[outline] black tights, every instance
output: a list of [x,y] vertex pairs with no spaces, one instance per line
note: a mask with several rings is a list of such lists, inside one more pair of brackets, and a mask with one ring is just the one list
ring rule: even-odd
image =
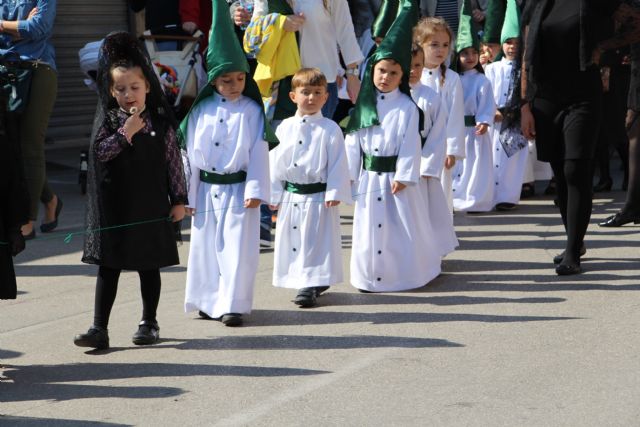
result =
[[[106,329],[108,325],[110,313],[116,297],[119,278],[121,270],[100,266],[98,272],[95,299],[94,326],[102,327]],[[159,268],[154,270],[138,271],[143,304],[143,311],[142,320],[156,321],[156,312],[159,301],[161,285]]]
[[556,179],[558,202],[567,237],[565,252],[562,264],[573,264],[579,262],[579,254],[590,219],[592,207],[592,170],[590,160],[579,159],[550,162]]

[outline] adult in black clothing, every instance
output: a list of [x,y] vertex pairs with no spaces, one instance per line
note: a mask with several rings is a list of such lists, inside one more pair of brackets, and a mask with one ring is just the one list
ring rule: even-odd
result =
[[20,230],[21,226],[29,222],[29,211],[30,203],[22,166],[19,141],[17,135],[17,118],[5,112],[7,99],[0,93],[0,245],[0,299],[15,299],[17,293],[16,280],[12,258],[24,249],[25,242]]
[[[580,257],[584,252],[584,238],[590,218],[592,205],[592,164],[601,117],[602,87],[598,65],[599,55],[602,50],[610,48],[610,41],[604,42],[613,35],[614,13],[616,19],[624,17],[626,21],[637,22],[637,10],[618,0],[542,0],[528,3],[523,14],[524,35],[522,128],[527,139],[536,139],[539,160],[550,162],[557,182],[558,203],[567,238],[565,251],[553,260],[558,262],[556,269],[558,276],[581,273]],[[637,35],[625,27],[628,41]],[[619,42],[623,43],[623,37],[619,36]]]
[[629,140],[629,171],[628,190],[625,204],[619,212],[609,217],[598,225],[605,227],[619,227],[631,222],[640,223],[640,112],[640,44],[634,44],[631,48],[631,77],[628,100],[628,107],[626,121],[626,127]]
[[622,185],[623,190],[627,190],[628,174],[628,140],[625,129],[625,117],[627,108],[627,97],[629,90],[630,69],[629,64],[625,60],[628,56],[628,49],[614,49],[604,53],[601,58],[600,69],[603,85],[603,109],[602,124],[599,134],[596,151],[595,164],[599,178],[597,184],[593,188],[594,192],[610,191],[613,185],[613,181],[610,171],[610,149],[614,148],[617,152],[624,168],[624,175]]

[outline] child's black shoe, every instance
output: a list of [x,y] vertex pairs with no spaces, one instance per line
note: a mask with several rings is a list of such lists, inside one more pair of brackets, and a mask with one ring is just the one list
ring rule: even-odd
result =
[[307,287],[305,288],[301,288],[295,298],[293,302],[302,308],[308,308],[312,307],[316,305],[316,298],[317,292],[314,287]]
[[132,342],[137,345],[148,345],[153,344],[159,341],[159,327],[157,321],[152,321],[146,320],[140,322],[139,327],[137,331],[132,338]]
[[226,326],[230,327],[241,326],[243,323],[242,315],[237,313],[228,313],[223,315],[220,319],[222,323]]
[[109,348],[109,338],[107,329],[99,327],[93,326],[85,333],[74,336],[74,345],[82,347],[87,347],[99,349],[105,349]]

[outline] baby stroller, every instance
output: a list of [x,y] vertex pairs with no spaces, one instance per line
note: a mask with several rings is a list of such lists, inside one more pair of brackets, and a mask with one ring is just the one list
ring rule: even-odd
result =
[[[199,49],[202,32],[197,31],[191,37],[175,30],[163,28],[156,30],[148,30],[144,32],[142,38],[151,59],[155,66],[155,70],[178,119],[182,119],[189,109],[198,92],[207,82],[207,77],[203,67],[203,61]],[[80,67],[85,76],[84,82],[90,89],[97,91],[95,79],[97,74],[99,50],[103,40],[87,43],[79,52]],[[84,150],[80,152],[79,182],[82,194],[86,193],[88,158],[88,152]],[[159,45],[170,41],[178,49],[172,50],[162,50]]]

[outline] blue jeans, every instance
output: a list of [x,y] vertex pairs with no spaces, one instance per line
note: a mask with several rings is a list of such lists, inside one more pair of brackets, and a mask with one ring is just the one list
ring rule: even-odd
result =
[[260,207],[260,226],[270,231],[272,226],[272,212],[267,204],[261,204]]
[[328,83],[327,89],[329,96],[327,101],[323,107],[322,112],[323,116],[327,118],[332,119],[336,109],[339,101],[337,83]]

